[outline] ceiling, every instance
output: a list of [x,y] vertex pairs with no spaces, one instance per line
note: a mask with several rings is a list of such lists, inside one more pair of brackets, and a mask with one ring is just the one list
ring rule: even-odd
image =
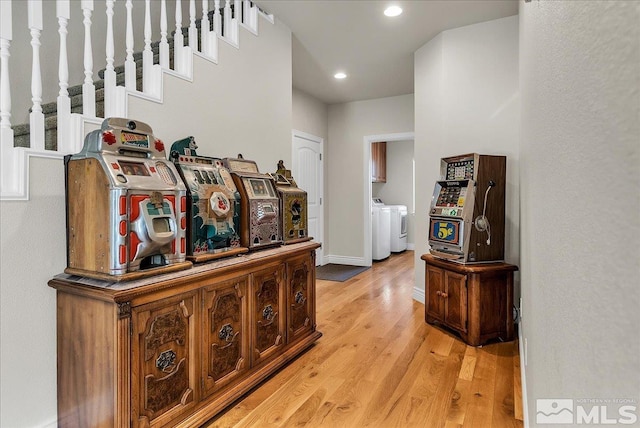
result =
[[[329,104],[414,93],[413,58],[414,52],[442,31],[463,26],[518,14],[518,0],[415,0],[411,1],[329,0],[259,0],[254,2],[292,30],[292,62],[293,86]],[[403,7],[403,13],[399,17],[388,18],[383,13],[384,9],[392,3]],[[348,75],[346,79],[338,80],[332,76],[339,71],[343,71]]]

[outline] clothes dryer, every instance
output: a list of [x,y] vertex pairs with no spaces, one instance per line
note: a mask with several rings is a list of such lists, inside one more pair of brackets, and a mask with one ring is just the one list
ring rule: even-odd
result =
[[390,209],[390,251],[395,253],[405,251],[407,248],[407,215],[408,213],[407,206],[403,205],[387,205]]

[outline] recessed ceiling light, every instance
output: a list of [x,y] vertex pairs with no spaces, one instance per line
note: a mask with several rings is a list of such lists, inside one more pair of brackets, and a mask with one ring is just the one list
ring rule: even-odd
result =
[[343,79],[347,77],[347,75],[343,72],[339,72],[334,75],[334,78],[339,79]]
[[393,17],[397,16],[401,14],[403,10],[398,6],[394,6],[391,6],[386,9],[385,8],[384,14],[389,17]]

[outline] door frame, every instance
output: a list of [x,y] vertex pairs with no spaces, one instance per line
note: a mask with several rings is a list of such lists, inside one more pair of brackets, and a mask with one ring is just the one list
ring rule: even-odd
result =
[[364,215],[363,222],[364,232],[363,230],[364,242],[364,261],[368,267],[372,265],[372,230],[371,213],[372,194],[371,171],[371,143],[378,142],[387,142],[396,141],[413,140],[415,145],[415,134],[412,130],[411,132],[371,135],[367,135],[363,137],[364,152],[363,161],[363,165],[365,189],[363,203],[363,211]]
[[296,137],[307,140],[320,145],[320,152],[321,154],[319,171],[321,175],[318,181],[321,204],[318,220],[318,227],[321,238],[322,246],[316,250],[316,265],[320,266],[324,265],[324,249],[326,245],[324,229],[325,206],[324,189],[324,138],[313,135],[293,128],[292,133],[291,160],[292,160],[292,170],[294,169],[295,149],[294,142]]

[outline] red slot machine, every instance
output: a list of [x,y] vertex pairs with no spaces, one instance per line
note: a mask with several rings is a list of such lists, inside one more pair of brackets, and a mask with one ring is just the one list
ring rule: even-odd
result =
[[121,118],[108,118],[103,121],[101,129],[87,134],[81,153],[65,158],[66,186],[68,262],[66,273],[119,281],[138,278],[192,267],[186,259],[186,189],[173,163],[166,159],[163,141],[155,138],[149,125],[139,121]]

